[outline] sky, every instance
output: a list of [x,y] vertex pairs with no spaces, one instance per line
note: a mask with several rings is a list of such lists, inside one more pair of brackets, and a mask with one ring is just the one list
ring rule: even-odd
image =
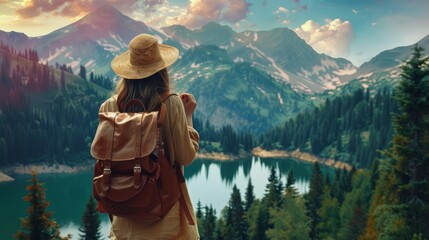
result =
[[191,29],[197,29],[212,21],[229,26],[238,32],[249,30],[254,31],[263,31],[283,27],[292,29],[319,53],[324,53],[334,57],[342,57],[347,59],[357,66],[369,60],[382,51],[401,46],[412,45],[429,34],[429,0],[228,0],[70,0],[0,0],[0,30],[22,32],[29,36],[41,36],[72,23],[83,17],[90,12],[106,4],[112,5],[131,18],[141,21],[152,27],[157,29],[175,24],[183,25]]

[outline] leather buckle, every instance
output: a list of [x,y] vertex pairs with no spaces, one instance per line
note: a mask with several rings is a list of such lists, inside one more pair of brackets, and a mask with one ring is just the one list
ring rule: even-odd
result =
[[109,168],[104,168],[103,171],[103,175],[106,174],[111,174],[111,169]]
[[141,173],[141,167],[137,166],[135,166],[134,169],[134,173]]

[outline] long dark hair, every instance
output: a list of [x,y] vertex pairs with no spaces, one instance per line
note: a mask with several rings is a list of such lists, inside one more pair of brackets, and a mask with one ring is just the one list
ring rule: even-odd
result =
[[[120,112],[130,111],[131,112],[137,112],[146,110],[147,112],[154,111],[159,109],[162,103],[162,95],[169,92],[169,78],[168,74],[167,69],[163,69],[146,78],[138,79],[122,79],[117,83],[116,88],[114,94],[117,95],[117,105]],[[125,109],[126,104],[134,99],[140,100],[143,104],[145,109],[142,109],[135,105],[134,105],[128,109]]]

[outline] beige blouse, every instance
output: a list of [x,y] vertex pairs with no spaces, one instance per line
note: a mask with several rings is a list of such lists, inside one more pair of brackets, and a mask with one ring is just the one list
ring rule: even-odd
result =
[[[188,240],[199,239],[197,225],[190,225],[182,208],[178,201],[161,221],[150,223],[144,223],[136,220],[114,216],[110,233],[110,238],[116,240],[175,239],[183,239]],[[183,165],[189,165],[193,160],[199,147],[198,143],[199,139],[198,133],[193,127],[188,126],[184,109],[183,104],[179,96],[176,94],[171,96],[165,101],[166,107],[166,116],[161,130],[167,153],[171,162],[175,161]],[[118,112],[115,96],[105,101],[100,108],[99,112]],[[187,188],[186,183],[182,183],[181,186],[184,197],[195,223],[196,220],[192,205]]]

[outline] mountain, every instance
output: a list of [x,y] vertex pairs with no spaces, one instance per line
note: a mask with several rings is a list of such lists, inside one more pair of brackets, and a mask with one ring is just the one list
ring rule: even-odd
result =
[[170,37],[179,41],[189,48],[201,45],[215,45],[224,49],[228,52],[235,62],[248,62],[269,74],[278,81],[289,83],[297,90],[309,92],[319,92],[325,90],[334,88],[336,86],[344,84],[343,76],[354,73],[357,69],[352,63],[345,59],[339,58],[333,58],[323,54],[319,54],[313,49],[293,31],[287,28],[279,28],[268,31],[246,31],[238,33],[226,26],[222,26],[216,23],[209,23],[200,29],[190,30],[182,26],[176,25],[161,29]]
[[58,63],[70,65],[76,74],[79,70],[80,65],[86,66],[88,73],[94,71],[98,74],[106,74],[111,77],[115,76],[110,70],[110,62],[113,57],[126,50],[131,39],[135,36],[142,33],[146,33],[154,35],[161,40],[165,40],[167,38],[164,34],[153,29],[142,22],[134,20],[126,16],[116,9],[107,4],[84,17],[76,22],[46,35],[34,38],[29,38],[25,34],[12,32],[8,33],[0,32],[0,38],[2,42],[21,50],[28,48],[36,49],[42,61],[47,61],[51,64]]
[[396,86],[396,84],[400,79],[400,75],[401,71],[400,67],[408,58],[412,54],[412,49],[416,44],[425,49],[424,54],[429,55],[429,35],[428,35],[413,45],[398,47],[381,52],[369,61],[362,64],[354,74],[347,76],[349,80],[347,84],[341,86],[334,90],[329,92],[331,96],[335,95],[335,96],[347,94],[355,91],[359,88],[370,88],[374,94],[376,90],[385,88],[390,89]]
[[196,116],[205,119],[210,119],[211,123],[218,127],[229,124],[241,130],[252,133],[262,133],[299,112],[313,105],[306,94],[298,93],[292,89],[290,85],[276,80],[266,73],[246,62],[236,63],[226,50],[212,45],[202,45],[190,49],[184,53],[181,59],[172,67],[173,77],[173,85],[179,90],[186,90],[194,94],[198,102],[198,106],[196,110]]

